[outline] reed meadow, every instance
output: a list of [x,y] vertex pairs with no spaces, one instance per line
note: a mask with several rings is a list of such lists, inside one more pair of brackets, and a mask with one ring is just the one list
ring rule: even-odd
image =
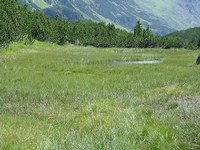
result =
[[0,50],[0,149],[5,150],[18,150],[27,149],[54,150],[58,149],[81,150],[110,150],[131,150],[177,150],[200,149],[200,65],[195,64],[196,58],[200,50],[145,48],[104,48],[86,47],[70,45],[60,46],[53,44],[35,41],[34,45],[26,46],[22,43],[12,43],[7,50]]

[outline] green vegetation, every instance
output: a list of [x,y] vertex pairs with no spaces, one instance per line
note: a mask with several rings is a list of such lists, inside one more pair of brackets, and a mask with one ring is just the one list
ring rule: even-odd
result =
[[[145,27],[138,21],[132,32],[118,29],[112,24],[79,21],[75,22],[64,21],[57,16],[52,20],[40,12],[28,10],[27,6],[21,6],[14,0],[0,0],[0,125],[0,149],[4,150],[25,149],[136,149],[164,149],[200,149],[200,143],[200,101],[200,90],[199,67],[195,63],[195,59],[199,51],[187,51],[179,48],[200,48],[200,37],[195,38],[195,42],[182,38],[186,36],[169,35],[164,37],[154,36],[149,26]],[[147,61],[156,60],[162,62],[158,64],[123,65],[115,62]],[[36,4],[48,7],[46,1],[36,1]]]
[[[1,51],[0,56],[0,149],[78,149],[159,149],[199,149],[200,143],[200,112],[199,108],[200,90],[199,66],[195,65],[195,57],[200,51],[189,51],[178,49],[174,50],[154,49],[144,49],[132,48],[128,49],[120,48],[108,48],[76,47],[72,45],[64,46],[60,46],[52,44],[36,42],[32,45],[25,46],[23,43],[11,44],[7,50]],[[124,65],[116,66],[111,63],[114,61],[134,61],[137,60],[161,60],[163,63],[151,65]]]
[[[83,18],[88,20],[89,19],[97,21],[102,21],[108,23],[114,23],[115,25],[120,26],[127,29],[132,30],[133,24],[137,24],[136,23],[139,18],[145,25],[150,24],[152,29],[153,29],[154,33],[164,35],[172,32],[178,30],[182,30],[200,25],[200,20],[199,16],[200,12],[199,5],[200,7],[200,1],[196,0],[190,1],[192,0],[124,0],[126,1],[118,0],[109,0],[105,1],[93,0],[45,0],[45,4],[46,3],[52,7],[45,9],[41,9],[45,14],[53,18],[56,14],[60,14],[63,18],[70,21],[74,20],[78,20]],[[30,8],[34,8],[43,7],[43,5],[38,3],[36,0],[29,0],[29,4],[26,0],[17,0],[22,4],[27,4]],[[39,1],[43,2],[44,0],[39,0]]]
[[27,6],[21,6],[14,0],[0,0],[0,36],[0,46],[4,48],[14,41],[24,41],[25,45],[32,44],[34,40],[43,41],[47,41],[61,45],[64,45],[68,43],[86,46],[90,45],[97,47],[123,47],[127,48],[134,47],[140,47],[147,48],[151,47],[172,48],[182,48],[180,47],[189,48],[193,47],[197,48],[200,44],[195,45],[191,42],[185,44],[184,40],[178,37],[165,36],[167,37],[154,36],[151,31],[149,25],[145,28],[139,20],[134,28],[134,32],[130,32],[116,28],[113,24],[98,23],[90,21],[86,22],[81,21],[73,22],[64,21],[57,16],[52,20],[40,12],[36,11],[32,11],[28,10]]
[[185,47],[189,47],[195,49],[198,47],[200,47],[200,27],[195,27],[197,28],[192,28],[182,31],[174,32],[170,34],[167,35],[167,37],[181,38],[182,40],[183,42],[184,40]]

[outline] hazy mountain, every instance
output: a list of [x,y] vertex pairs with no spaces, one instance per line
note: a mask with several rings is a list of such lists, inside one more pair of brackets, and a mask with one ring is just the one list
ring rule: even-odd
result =
[[57,14],[61,15],[61,17],[71,21],[74,21],[80,19],[90,19],[98,21],[103,21],[109,23],[113,23],[122,28],[131,29],[133,28],[135,24],[137,19],[140,19],[145,25],[149,24],[154,31],[154,32],[164,34],[177,30],[181,30],[192,27],[199,26],[200,24],[200,0],[18,0],[22,4],[27,4],[30,8],[35,9],[39,9],[43,11],[52,18]]

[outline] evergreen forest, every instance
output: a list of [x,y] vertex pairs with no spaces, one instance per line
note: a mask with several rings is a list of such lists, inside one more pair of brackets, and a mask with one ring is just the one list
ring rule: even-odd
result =
[[199,47],[200,36],[196,36],[196,40],[190,41],[180,36],[162,36],[154,35],[149,26],[145,27],[142,24],[139,20],[135,26],[133,24],[133,31],[124,30],[117,28],[112,24],[106,24],[102,22],[97,23],[90,20],[88,21],[81,21],[71,22],[64,20],[58,16],[56,16],[52,20],[41,12],[34,10],[30,11],[26,5],[22,6],[15,0],[0,0],[0,45],[4,48],[8,47],[11,42],[23,40],[25,44],[32,44],[35,40],[42,41],[46,41],[63,45],[70,43],[78,45],[88,46],[89,45],[97,47],[123,47],[127,48],[134,47],[138,47],[145,48],[149,47],[172,48],[192,48],[194,49]]

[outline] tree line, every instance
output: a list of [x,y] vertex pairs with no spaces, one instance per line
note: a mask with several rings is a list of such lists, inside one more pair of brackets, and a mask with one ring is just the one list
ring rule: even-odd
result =
[[70,22],[63,20],[58,16],[53,19],[51,19],[42,13],[43,12],[29,10],[27,6],[22,6],[15,0],[0,0],[0,43],[1,47],[7,47],[11,42],[16,41],[24,40],[26,44],[33,44],[34,40],[43,41],[47,41],[61,45],[66,45],[64,44],[69,43],[86,46],[89,45],[97,47],[124,47],[128,48],[133,47],[140,47],[145,48],[150,47],[173,48],[179,48],[183,47],[188,48],[188,46],[184,40],[178,37],[164,36],[154,36],[149,26],[144,27],[140,21],[138,21],[132,32],[131,32],[117,28],[112,24],[106,24],[102,22],[99,23],[91,21],[84,21]]
[[184,39],[185,43],[184,44],[188,47],[195,49],[200,47],[200,27],[194,27],[196,28],[191,28],[186,30],[174,32],[167,35],[167,36],[172,37],[176,37],[174,38],[178,37],[182,39]]

